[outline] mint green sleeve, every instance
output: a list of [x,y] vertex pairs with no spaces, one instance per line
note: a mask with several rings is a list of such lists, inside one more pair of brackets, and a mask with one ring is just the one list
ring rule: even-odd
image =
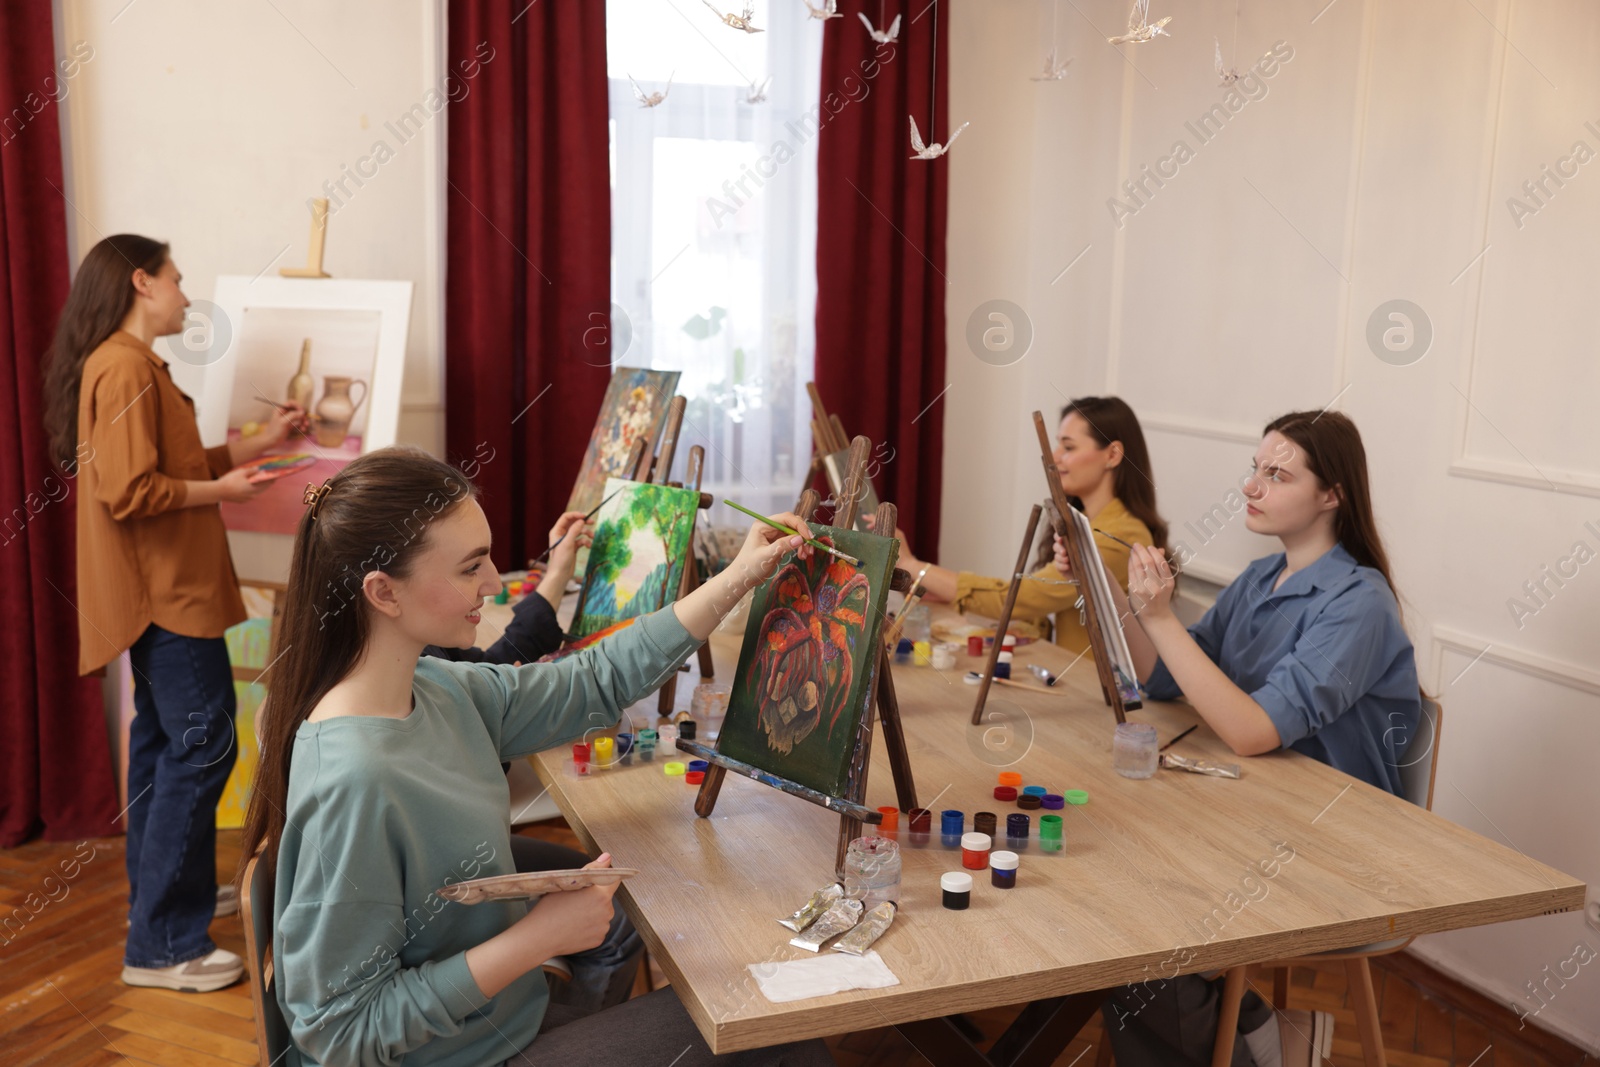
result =
[[503,760],[511,760],[583,737],[587,731],[616,724],[622,710],[662,685],[702,642],[688,633],[670,605],[581,651],[554,663],[535,663],[517,667],[422,660],[431,670],[453,674],[482,718]]
[[277,939],[281,954],[275,971],[295,1043],[324,1067],[373,1067],[397,1064],[409,1053],[435,1039],[459,1034],[467,1016],[489,1002],[469,972],[464,952],[409,968],[401,966],[399,958],[407,927],[404,904],[394,901],[307,902],[290,904],[281,917]]

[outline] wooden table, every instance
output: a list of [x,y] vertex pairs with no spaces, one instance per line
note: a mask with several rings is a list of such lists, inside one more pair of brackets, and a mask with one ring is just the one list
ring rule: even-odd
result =
[[[838,816],[741,777],[729,775],[712,819],[694,816],[695,788],[661,772],[662,758],[580,779],[562,773],[562,752],[541,753],[534,762],[575,832],[589,848],[609,850],[616,865],[641,869],[622,889],[623,904],[712,1049],[718,1053],[896,1024],[936,1063],[984,1062],[942,1038],[940,1016],[1041,1000],[1038,1023],[1055,1013],[1057,1033],[1082,1021],[1101,995],[1060,1003],[1046,1000],[1174,974],[1211,970],[1414,934],[1468,927],[1583,907],[1584,883],[1296,753],[1236,758],[1204,724],[1170,751],[1244,765],[1241,781],[1164,770],[1143,781],[1120,778],[1111,769],[1112,712],[1103,703],[1088,659],[1075,663],[1053,690],[1034,683],[1026,663],[1065,669],[1071,658],[1053,644],[1033,643],[1017,652],[1015,671],[1025,684],[994,689],[985,726],[968,725],[975,692],[961,677],[979,663],[960,654],[954,672],[901,666],[893,669],[921,806],[934,809],[935,848],[903,848],[902,912],[876,947],[901,984],[782,1004],[766,1002],[746,968],[751,963],[806,958],[777,922],[832,878]],[[1088,790],[1089,804],[1064,809],[1066,853],[1056,858],[1024,853],[1015,890],[996,890],[980,871],[966,912],[942,909],[938,874],[960,868],[959,855],[937,847],[940,809],[996,812],[1001,822],[1017,808],[991,799],[998,770],[1020,770],[1026,783]],[[1129,717],[1156,725],[1163,743],[1197,718],[1185,704],[1151,704]],[[893,804],[892,780],[880,736],[875,742],[867,805]],[[719,678],[730,680],[740,638],[718,633],[712,641]],[[655,721],[653,697],[633,710],[635,726]]]

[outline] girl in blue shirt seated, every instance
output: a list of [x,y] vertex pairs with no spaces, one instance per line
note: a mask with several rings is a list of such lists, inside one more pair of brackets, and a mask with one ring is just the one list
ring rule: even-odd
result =
[[[420,655],[425,646],[460,647],[472,643],[482,602],[501,588],[490,558],[490,527],[465,474],[417,449],[388,448],[360,457],[308,495],[293,550],[289,580],[243,848],[274,870],[273,939],[277,1000],[303,1064],[333,1067],[397,1064],[467,1067],[595,1062],[692,1066],[725,1061],[713,1055],[671,989],[636,998],[591,1017],[600,1025],[570,1025],[580,1013],[549,999],[540,964],[602,944],[613,921],[612,886],[549,894],[535,902],[448,903],[435,891],[453,882],[513,872],[502,762],[577,739],[617,721],[623,708],[657,688],[702,643],[725,613],[792,549],[811,554],[799,538],[756,523],[734,563],[694,593],[561,662],[520,666],[455,662]],[[833,1063],[821,1041],[740,1053],[737,1063],[808,1066]],[[778,519],[810,535],[794,515]]]
[[[1420,720],[1421,700],[1413,647],[1405,632],[1388,562],[1372,513],[1364,448],[1354,422],[1338,412],[1296,412],[1277,418],[1266,427],[1244,490],[1247,529],[1279,538],[1284,551],[1251,563],[1196,625],[1186,629],[1171,610],[1175,573],[1163,557],[1144,545],[1132,548],[1127,593],[1113,587],[1122,618],[1138,621],[1123,628],[1140,679],[1152,700],[1184,698],[1235,752],[1248,757],[1290,747],[1390,793],[1400,793],[1399,765]],[[1118,1066],[1210,1062],[1221,990],[1198,976],[1182,976],[1155,997],[1114,994],[1104,1011]],[[1234,1059],[1235,1067],[1283,1062],[1282,1049],[1301,1042],[1284,1042],[1266,1004],[1251,991],[1243,1002]],[[1308,1019],[1281,1028],[1293,1039],[1316,1024]],[[1057,567],[1069,574],[1065,553],[1057,542]]]

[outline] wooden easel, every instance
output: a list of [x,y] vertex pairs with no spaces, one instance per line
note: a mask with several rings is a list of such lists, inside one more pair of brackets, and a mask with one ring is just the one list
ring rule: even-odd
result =
[[846,436],[842,423],[837,415],[831,415],[827,412],[814,382],[807,382],[806,389],[814,411],[811,425],[813,433],[813,451],[811,463],[803,486],[809,486],[818,474],[823,472],[823,458],[849,447],[851,440]]
[[[868,703],[859,721],[853,754],[842,796],[835,797],[726,756],[702,742],[678,740],[677,748],[709,762],[695,805],[696,815],[707,818],[713,811],[726,773],[732,771],[841,814],[836,857],[836,875],[842,879],[848,843],[861,835],[863,826],[881,823],[882,815],[864,804],[875,723],[881,720],[900,810],[907,812],[918,805],[886,648],[879,639],[867,687]],[[851,489],[833,525],[842,529],[852,529],[861,480],[865,478],[871,442],[863,436],[851,442],[847,484]],[[808,487],[802,492],[794,513],[808,522],[821,500],[815,490]],[[881,503],[875,515],[876,529],[894,529],[896,510],[893,504]],[[910,579],[905,571],[895,568],[893,587],[900,587]]]
[[284,277],[317,278],[327,278],[332,276],[322,270],[329,202],[327,198],[316,198],[311,201],[312,209],[312,220],[308,250],[307,266],[303,268],[280,267],[280,275]]
[[983,677],[980,683],[971,721],[973,725],[980,725],[1003,645],[1002,640],[1007,630],[1028,564],[1028,558],[1042,512],[1041,506],[1036,504],[1032,508],[1020,550],[996,626],[995,639],[989,653]]
[[[1069,520],[1072,506],[1061,485],[1059,472],[1054,462],[1050,439],[1042,414],[1035,410],[1033,419],[1041,450],[1041,460],[1056,512],[1052,519],[1055,534],[1063,541],[1074,576],[1086,576],[1088,561],[1099,556],[1091,536],[1084,537],[1075,523]],[[1116,682],[1095,599],[1080,582],[1091,650],[1104,700],[1113,710],[1117,723],[1126,722],[1125,712],[1142,706],[1138,701],[1125,701]],[[1001,642],[1022,581],[1026,579],[1027,556],[1043,509],[1036,505],[1032,509],[1026,535],[1012,576],[983,681],[980,687],[971,722],[981,724],[988,692],[1001,648]]]
[[[686,484],[665,481],[671,468],[687,402],[685,398],[678,396],[670,401],[659,451],[653,458],[649,452],[650,442],[643,438],[636,440],[618,477],[635,482],[648,481],[654,471],[656,484],[665,484],[677,488],[688,488],[698,492],[697,510],[709,510],[713,503],[711,495],[699,491],[703,471],[704,449],[697,445],[690,449]],[[677,677],[674,673],[658,692],[658,710],[661,716],[669,715],[675,701]],[[686,560],[679,593],[680,598],[699,586],[699,579],[693,556],[691,537],[690,557]],[[702,678],[714,677],[709,645],[702,645],[698,653]]]
[[[699,491],[702,483],[705,451],[699,444],[690,448],[684,483],[667,481],[671,470],[687,402],[682,396],[675,396],[670,403],[659,450],[653,462],[646,466],[641,458],[635,468],[635,480],[644,480],[641,475],[656,483]],[[679,599],[694,591],[700,584],[691,534],[689,554],[686,560],[678,594]],[[658,716],[665,718],[672,714],[676,699],[677,676],[674,672],[658,692]],[[715,677],[710,645],[703,642],[697,652],[701,678],[705,680]],[[698,510],[709,510],[713,502],[711,496],[702,492],[699,496]],[[687,670],[686,664],[679,670]]]

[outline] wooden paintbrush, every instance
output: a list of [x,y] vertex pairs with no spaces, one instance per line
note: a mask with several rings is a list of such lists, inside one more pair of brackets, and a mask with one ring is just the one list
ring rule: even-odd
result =
[[[289,411],[289,406],[280,402],[274,401],[260,394],[255,394],[257,400],[268,404],[283,412]],[[312,413],[302,411],[302,415],[312,421],[324,421],[322,416]]]
[[[797,531],[743,506],[731,500],[725,498],[724,503],[747,515],[790,535],[799,536]],[[815,548],[826,552],[843,561],[857,567],[861,566],[860,560],[815,539],[806,538],[804,542]]]
[[[570,534],[565,534],[553,543],[543,554],[529,561],[529,566],[545,561],[549,556]],[[620,487],[607,496],[593,509],[585,515],[583,522],[589,522],[607,502],[623,490]]]

